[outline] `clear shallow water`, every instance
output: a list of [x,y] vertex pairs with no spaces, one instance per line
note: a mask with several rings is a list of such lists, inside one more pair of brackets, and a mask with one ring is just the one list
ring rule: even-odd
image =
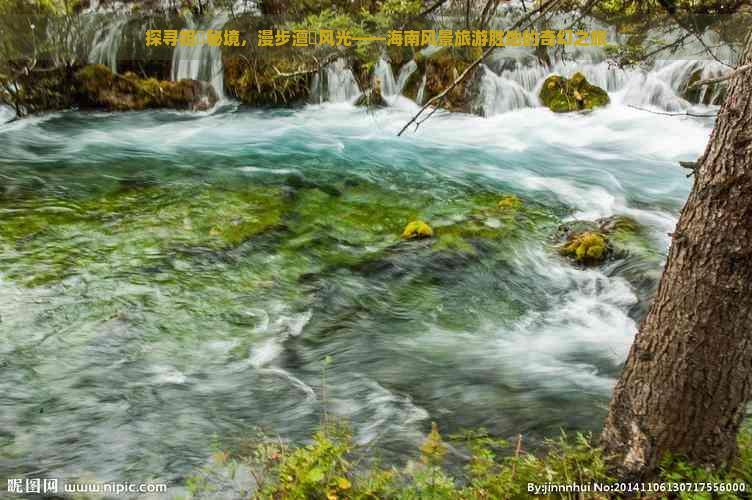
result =
[[[532,441],[564,429],[597,430],[649,289],[627,271],[657,277],[670,230],[691,185],[676,162],[699,157],[709,136],[712,122],[651,114],[616,105],[590,114],[558,116],[541,109],[528,109],[489,118],[438,114],[415,134],[394,136],[416,107],[399,98],[396,107],[373,114],[345,105],[314,106],[292,111],[256,111],[228,106],[212,113],[56,114],[0,125],[0,235],[0,430],[0,472],[112,480],[179,479],[208,458],[213,434],[230,447],[258,425],[297,441],[309,437],[323,411],[320,393],[323,359],[330,355],[327,386],[329,412],[351,420],[359,442],[377,440],[377,449],[390,460],[403,459],[414,452],[434,419],[446,433],[480,425],[505,438],[523,432]],[[658,258],[583,270],[564,262],[551,248],[551,236],[562,220],[600,217],[626,213],[648,227]],[[439,243],[400,243],[401,228],[416,216],[447,232]],[[496,200],[513,193],[524,202],[519,212],[495,211]],[[452,228],[461,227],[465,238],[453,239]]]

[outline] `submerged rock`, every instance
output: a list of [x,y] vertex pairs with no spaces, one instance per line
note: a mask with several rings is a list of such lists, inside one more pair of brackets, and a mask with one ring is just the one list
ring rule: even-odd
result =
[[642,258],[653,257],[655,252],[654,246],[645,230],[634,220],[625,216],[613,216],[592,221],[576,221],[560,226],[558,236],[560,254],[583,264],[589,265],[600,264],[609,258],[620,259],[633,255]]
[[426,223],[417,219],[416,221],[410,222],[405,228],[403,232],[402,237],[406,239],[417,238],[423,238],[432,237],[434,233],[432,228]]
[[539,95],[541,102],[551,110],[558,113],[592,109],[606,105],[611,101],[606,91],[588,82],[582,73],[577,72],[569,79],[556,75],[552,75],[545,80]]

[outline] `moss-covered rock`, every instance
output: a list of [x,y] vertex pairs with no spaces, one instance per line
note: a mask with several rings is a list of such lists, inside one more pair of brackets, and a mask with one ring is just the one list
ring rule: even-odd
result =
[[65,67],[38,67],[37,71],[25,72],[21,71],[14,85],[7,87],[17,89],[13,94],[0,87],[0,102],[14,108],[19,116],[30,114],[63,110],[76,106],[77,84],[74,75],[75,71],[71,68]]
[[[646,269],[654,267],[655,262],[660,262],[662,258],[648,230],[629,217],[618,215],[591,221],[572,221],[560,226],[557,235],[558,246],[560,254],[569,257],[578,262],[591,265],[600,263],[608,259],[616,260],[621,259],[635,259],[643,264],[651,264]],[[632,265],[636,269],[642,265]]]
[[[425,75],[424,102],[434,97],[452,84],[469,66],[473,57],[479,55],[478,51],[479,47],[469,48],[475,52],[469,53],[459,48],[445,47],[426,57],[419,53],[415,58],[417,68],[406,82],[403,92],[406,97],[415,100]],[[442,101],[441,106],[449,111],[462,112],[471,112],[473,99],[476,93],[480,73],[480,69],[476,66],[463,81],[452,89]]]
[[121,75],[114,74],[105,65],[88,65],[77,72],[75,76],[78,86],[78,103],[81,107],[120,111],[151,109],[161,108],[195,110],[207,110],[217,102],[217,96],[210,84],[194,80],[162,81],[153,78],[141,79],[131,72]]
[[312,68],[302,63],[297,63],[293,60],[258,61],[253,65],[241,58],[225,59],[224,67],[225,75],[225,87],[232,96],[245,104],[256,106],[283,106],[303,102],[309,98],[311,83],[314,73],[306,72]]
[[608,248],[607,241],[607,237],[603,234],[589,231],[582,233],[576,234],[561,247],[559,252],[564,256],[572,258],[577,262],[585,264],[596,264],[605,260]]
[[541,102],[551,110],[558,113],[592,109],[606,105],[611,101],[606,91],[588,82],[583,74],[578,72],[569,79],[556,75],[552,75],[545,80],[539,95]]

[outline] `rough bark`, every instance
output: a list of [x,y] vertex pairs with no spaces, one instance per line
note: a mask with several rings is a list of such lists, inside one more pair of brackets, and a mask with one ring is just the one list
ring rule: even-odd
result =
[[[752,73],[740,71],[731,82],[728,97],[720,109],[714,131],[696,172],[694,186],[678,222],[660,285],[651,308],[641,325],[612,398],[601,440],[607,458],[624,480],[653,479],[662,456],[667,452],[685,456],[690,462],[700,466],[717,467],[729,463],[736,454],[736,438],[748,402],[752,397]],[[750,32],[740,65],[752,63],[752,36]]]

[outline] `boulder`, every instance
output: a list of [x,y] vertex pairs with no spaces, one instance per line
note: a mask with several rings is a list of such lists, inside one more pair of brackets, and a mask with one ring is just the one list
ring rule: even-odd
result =
[[578,72],[569,79],[556,75],[552,75],[545,80],[539,95],[541,102],[551,110],[558,113],[584,110],[588,110],[606,105],[611,101],[606,91],[588,82],[583,74]]

